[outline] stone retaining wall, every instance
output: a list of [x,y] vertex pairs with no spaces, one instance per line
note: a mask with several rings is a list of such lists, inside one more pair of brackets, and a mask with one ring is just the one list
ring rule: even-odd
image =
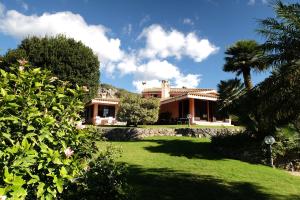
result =
[[176,129],[172,128],[127,128],[103,127],[99,128],[99,129],[108,140],[120,140],[118,141],[136,140],[141,139],[146,137],[157,136],[180,136],[203,137],[209,137],[219,135],[230,135],[238,133],[244,130],[240,128],[184,128],[180,128]]

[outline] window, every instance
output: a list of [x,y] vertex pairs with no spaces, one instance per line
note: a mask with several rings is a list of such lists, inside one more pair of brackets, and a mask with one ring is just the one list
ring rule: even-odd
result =
[[99,105],[98,110],[98,115],[101,117],[115,117],[115,106],[109,106],[103,105]]

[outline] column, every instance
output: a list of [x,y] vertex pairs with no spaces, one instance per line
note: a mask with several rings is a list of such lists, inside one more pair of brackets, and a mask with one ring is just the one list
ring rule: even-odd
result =
[[210,117],[209,108],[209,101],[207,99],[207,121],[210,121]]
[[117,118],[117,114],[119,107],[118,105],[115,105],[115,117],[114,115],[115,119]]
[[96,122],[96,118],[98,115],[98,104],[93,104],[93,115],[92,122],[95,126]]
[[194,123],[195,109],[194,103],[194,99],[192,98],[191,98],[189,100],[189,114],[191,114],[192,118],[191,119],[191,123]]

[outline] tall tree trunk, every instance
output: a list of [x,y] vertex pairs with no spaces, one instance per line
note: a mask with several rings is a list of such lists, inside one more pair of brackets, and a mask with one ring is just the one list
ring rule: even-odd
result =
[[251,90],[253,86],[251,79],[250,67],[249,69],[243,70],[243,75],[245,87],[248,89],[246,90]]

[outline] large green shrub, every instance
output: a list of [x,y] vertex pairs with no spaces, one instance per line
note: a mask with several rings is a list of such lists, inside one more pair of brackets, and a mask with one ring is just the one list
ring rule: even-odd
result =
[[125,200],[129,199],[129,188],[127,184],[126,176],[127,172],[124,164],[116,164],[114,160],[115,156],[120,153],[114,153],[116,149],[109,145],[105,150],[100,151],[99,156],[94,159],[90,163],[87,171],[75,183],[71,185],[67,193],[65,194],[64,199],[81,200]]
[[0,147],[0,195],[5,195],[10,199],[34,199],[38,198],[45,199],[51,199],[58,198],[65,188],[69,181],[79,176],[80,172],[87,164],[90,153],[84,150],[82,146],[86,147],[85,142],[85,132],[76,129],[76,123],[79,119],[78,113],[83,109],[83,105],[81,101],[81,93],[79,88],[71,89],[68,83],[58,80],[47,71],[43,71],[39,68],[31,68],[24,66],[17,67],[10,67],[9,72],[0,70]]
[[138,95],[131,95],[129,94],[121,98],[120,105],[117,116],[118,120],[121,121],[127,122],[127,125],[135,125],[135,126],[139,124],[152,124],[156,122],[157,122],[158,118],[159,106],[159,100],[156,98],[143,98]]
[[82,129],[81,125],[77,124],[80,119],[78,114],[83,108],[81,90],[77,87],[72,90],[67,82],[60,81],[48,71],[24,66],[25,61],[19,61],[23,65],[19,67],[10,67],[5,71],[0,69],[0,194],[0,199],[70,199],[70,195],[81,196],[85,193],[88,198],[91,190],[99,199],[118,199],[126,197],[125,187],[124,166],[114,163],[111,151],[107,151],[98,156],[94,156],[98,150],[95,144],[96,139],[92,128]]
[[276,142],[273,145],[273,151],[272,151],[274,159],[275,164],[282,167],[286,167],[287,164],[292,163],[296,164],[296,162],[300,163],[300,134],[294,126],[294,125],[290,124],[288,125],[277,129],[275,133],[275,138]]

